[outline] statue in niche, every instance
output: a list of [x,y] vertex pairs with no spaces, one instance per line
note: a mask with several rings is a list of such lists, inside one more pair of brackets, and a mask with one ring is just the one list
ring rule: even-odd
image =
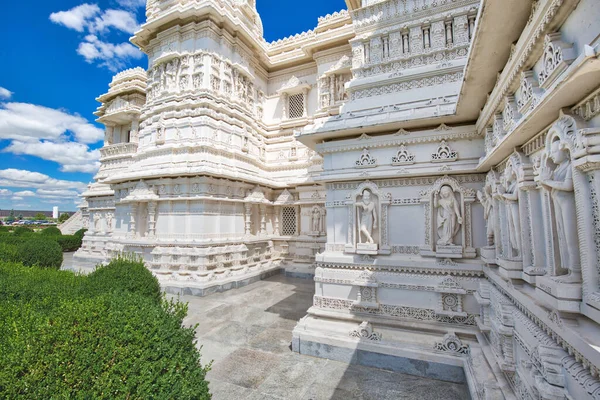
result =
[[345,85],[344,78],[341,74],[337,79],[337,101],[341,101],[345,99]]
[[357,211],[357,215],[359,223],[358,228],[358,242],[363,244],[363,235],[367,244],[375,244],[373,237],[373,229],[377,229],[377,213],[375,204],[371,199],[371,192],[368,190],[364,190],[362,194],[362,200],[356,202]]
[[552,142],[549,157],[555,165],[553,169],[549,168],[544,168],[541,175],[540,183],[551,192],[554,208],[554,214],[558,236],[560,258],[562,268],[570,270],[566,278],[561,277],[561,282],[577,282],[581,280],[580,271],[580,265],[578,245],[578,236],[576,221],[576,207],[574,193],[574,187],[571,162],[568,150],[564,144],[562,144],[559,138],[555,138]]
[[321,230],[321,223],[322,217],[320,209],[318,207],[314,207],[312,213],[312,231],[315,232],[320,232]]
[[484,209],[484,218],[486,222],[487,246],[494,246],[495,227],[495,223],[493,215],[493,199],[490,192],[492,187],[486,186],[483,192],[479,191],[477,192],[477,196]]
[[100,232],[101,230],[101,217],[99,214],[95,214],[94,217],[94,228],[95,232]]
[[497,198],[505,201],[506,207],[506,217],[508,221],[509,239],[511,249],[515,251],[517,255],[521,253],[521,238],[519,212],[517,178],[516,173],[512,167],[508,165],[505,170],[502,179],[502,185],[498,185],[498,193]]
[[113,220],[114,217],[112,213],[107,213],[107,226],[108,232],[112,232]]
[[175,61],[171,61],[167,63],[165,75],[166,73],[166,78],[167,90],[171,90],[175,89],[176,83],[177,66]]
[[443,246],[450,245],[450,246],[454,245],[453,241],[463,222],[458,202],[455,196],[454,192],[450,186],[446,185],[443,185],[440,190],[439,195],[434,197],[434,206],[437,210],[437,223],[438,239],[437,244]]

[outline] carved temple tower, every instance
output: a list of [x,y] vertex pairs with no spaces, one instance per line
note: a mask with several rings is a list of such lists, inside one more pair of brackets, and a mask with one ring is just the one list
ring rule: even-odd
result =
[[292,346],[298,352],[373,366],[386,365],[397,371],[468,384],[473,399],[600,399],[600,199],[600,8],[596,0],[346,0],[349,9],[319,18],[316,29],[270,43],[263,39],[262,25],[253,0],[148,0],[146,22],[131,40],[148,55],[148,70],[131,69],[115,76],[97,114],[107,133],[97,180],[86,193],[89,230],[76,260],[97,264],[123,252],[140,255],[169,292],[203,295],[234,288],[278,272],[315,279],[314,303],[293,331]]

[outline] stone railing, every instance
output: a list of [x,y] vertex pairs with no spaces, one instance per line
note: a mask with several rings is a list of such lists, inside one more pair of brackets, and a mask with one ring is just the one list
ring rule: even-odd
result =
[[113,145],[107,146],[100,149],[101,156],[101,160],[109,157],[122,156],[126,156],[135,154],[137,150],[138,144],[136,143],[121,143]]

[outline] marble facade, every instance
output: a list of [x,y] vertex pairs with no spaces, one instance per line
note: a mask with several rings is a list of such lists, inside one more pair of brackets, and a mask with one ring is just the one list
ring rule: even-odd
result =
[[[348,361],[367,354],[373,364],[400,365],[416,361],[462,369],[473,399],[600,399],[600,199],[600,6],[593,0],[346,0],[349,9],[320,18],[316,29],[267,44],[254,0],[148,0],[147,21],[131,40],[148,55],[149,69],[136,68],[116,75],[96,114],[107,129],[99,173],[87,192],[82,213],[90,228],[75,259],[94,264],[127,252],[142,257],[167,290],[201,295],[236,287],[282,270],[291,275],[315,276],[313,305],[293,331],[294,351]],[[452,379],[432,367],[429,376]]]

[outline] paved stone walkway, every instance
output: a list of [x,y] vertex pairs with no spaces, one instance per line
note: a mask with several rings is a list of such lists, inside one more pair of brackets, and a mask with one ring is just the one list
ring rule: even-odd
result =
[[189,302],[189,311],[185,324],[200,324],[197,330],[198,345],[202,347],[203,362],[214,360],[208,379],[214,400],[262,399],[299,399],[303,400],[356,399],[378,399],[461,400],[471,398],[465,385],[444,382],[296,354],[290,351],[291,332],[297,322],[311,305],[314,288],[314,281],[277,275],[267,280],[258,282],[242,288],[204,297],[182,296],[180,300]]

